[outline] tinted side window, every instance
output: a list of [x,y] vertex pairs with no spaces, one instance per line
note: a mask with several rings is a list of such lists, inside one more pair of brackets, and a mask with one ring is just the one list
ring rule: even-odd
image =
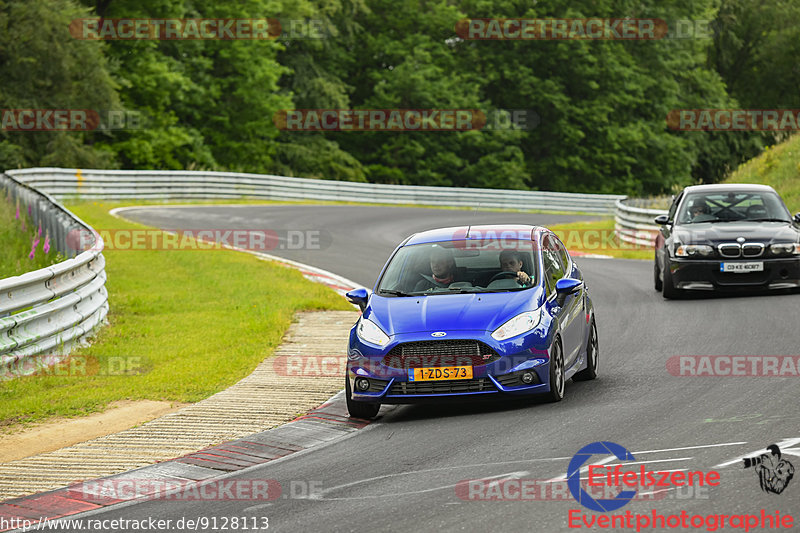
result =
[[570,264],[570,258],[566,249],[563,243],[556,236],[551,236],[551,239],[554,243],[557,249],[559,257],[561,261],[562,269],[562,277],[565,276]]
[[545,236],[542,241],[542,254],[545,271],[545,277],[548,294],[552,293],[556,287],[556,282],[564,276],[564,268],[561,262],[561,258],[558,251],[558,247],[554,240],[549,236]]
[[668,213],[668,217],[670,221],[674,221],[678,205],[679,204],[682,197],[682,193],[676,197],[671,206]]

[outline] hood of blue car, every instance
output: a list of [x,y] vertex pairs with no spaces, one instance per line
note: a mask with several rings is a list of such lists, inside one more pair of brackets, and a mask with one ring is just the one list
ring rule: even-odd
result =
[[462,294],[409,297],[385,297],[373,295],[363,315],[376,323],[389,335],[430,331],[486,330],[492,331],[517,314],[537,308],[541,302],[541,288],[532,288],[524,291],[475,294]]

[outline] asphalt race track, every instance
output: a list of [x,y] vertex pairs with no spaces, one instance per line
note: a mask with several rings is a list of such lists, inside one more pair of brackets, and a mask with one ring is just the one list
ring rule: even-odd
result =
[[[470,501],[454,488],[462,481],[488,478],[548,481],[565,475],[570,458],[583,446],[602,439],[623,445],[651,470],[719,470],[722,484],[712,489],[662,492],[657,499],[634,501],[617,512],[695,514],[792,513],[800,520],[800,479],[795,479],[781,495],[762,492],[755,471],[742,468],[741,456],[759,455],[771,443],[781,443],[784,457],[800,468],[800,407],[797,402],[800,377],[678,377],[667,372],[667,359],[684,355],[800,355],[800,294],[782,294],[666,301],[652,289],[652,262],[578,258],[596,306],[600,346],[599,379],[589,382],[567,384],[565,401],[555,404],[520,401],[486,404],[384,407],[377,422],[347,438],[237,474],[238,478],[276,479],[284,488],[283,498],[268,502],[236,501],[195,502],[147,501],[101,510],[91,518],[100,518],[269,517],[270,530],[287,531],[437,530],[460,531],[500,529],[550,532],[568,529],[569,510],[578,510],[588,519],[595,515],[566,494],[522,501]],[[426,228],[471,223],[562,223],[579,217],[553,215],[356,206],[203,206],[187,208],[145,208],[124,212],[126,218],[165,229],[219,228],[323,230],[330,244],[323,250],[273,250],[274,254],[324,268],[370,287],[393,247],[407,235]],[[303,497],[303,487],[317,487],[312,497]],[[300,487],[294,497],[286,487]]]

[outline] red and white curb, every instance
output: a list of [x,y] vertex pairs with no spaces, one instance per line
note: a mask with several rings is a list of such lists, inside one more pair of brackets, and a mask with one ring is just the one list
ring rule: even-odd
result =
[[[321,406],[287,424],[215,446],[172,460],[158,463],[124,473],[88,481],[80,481],[73,485],[52,491],[14,499],[0,503],[0,532],[21,529],[25,523],[28,530],[46,519],[50,521],[89,512],[95,512],[111,506],[154,499],[169,498],[162,488],[166,486],[179,486],[183,492],[200,489],[209,483],[266,463],[337,440],[367,426],[371,421],[348,417],[343,391]],[[122,482],[136,482],[136,492],[125,498],[119,488]]]

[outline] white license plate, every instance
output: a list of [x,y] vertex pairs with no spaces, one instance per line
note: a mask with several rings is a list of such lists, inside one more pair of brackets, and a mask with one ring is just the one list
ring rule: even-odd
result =
[[724,262],[720,264],[720,272],[741,273],[758,272],[764,270],[763,262]]

